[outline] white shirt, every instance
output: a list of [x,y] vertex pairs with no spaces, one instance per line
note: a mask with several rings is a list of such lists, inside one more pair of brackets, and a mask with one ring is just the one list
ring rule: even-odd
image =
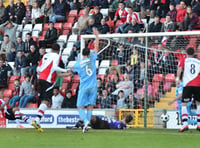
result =
[[53,95],[52,98],[52,108],[56,109],[60,109],[63,101],[64,99],[64,98],[60,93],[56,96]]
[[31,13],[32,19],[34,19],[38,18],[42,15],[40,9],[40,8],[36,9],[32,9],[32,15]]

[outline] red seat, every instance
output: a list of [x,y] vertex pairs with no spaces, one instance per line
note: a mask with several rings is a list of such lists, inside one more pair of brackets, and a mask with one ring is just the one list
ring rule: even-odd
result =
[[13,83],[15,79],[19,79],[19,76],[18,75],[15,75],[11,76],[11,77],[9,81],[9,83]]
[[193,38],[193,37],[189,39],[189,44],[196,44],[197,38]]
[[93,41],[90,41],[88,45],[89,50],[90,49],[94,49],[95,45]]
[[84,9],[80,10],[78,16],[81,17],[79,16],[83,15],[83,10]]
[[170,74],[170,73],[166,75],[165,78],[165,82],[175,82],[175,74]]
[[163,81],[163,74],[154,74],[153,78],[153,82],[159,82],[159,83]]
[[108,74],[106,78],[106,82],[108,82],[113,81],[114,77],[114,74]]
[[62,23],[55,23],[54,26],[57,30],[61,31],[62,29]]
[[63,30],[62,33],[62,35],[67,35],[68,37],[70,30]]
[[104,83],[105,75],[103,74],[99,74],[98,73],[97,78],[101,78],[101,79]]
[[167,18],[161,18],[160,21],[162,23],[164,23],[166,19]]
[[72,17],[67,17],[67,22],[70,23],[74,24],[74,21],[76,17],[74,17],[70,16]]
[[63,29],[66,30],[72,30],[72,23],[68,23],[68,22],[64,24]]
[[25,76],[23,76],[25,75],[21,76],[20,81],[21,84],[24,80],[25,82]]
[[79,83],[80,81],[80,79],[78,75],[74,75],[72,82],[74,82]]
[[33,36],[32,35],[32,39],[36,42],[37,41],[37,37]]
[[8,89],[4,90],[3,96],[6,97],[11,98],[12,96],[12,90]]
[[120,76],[120,81],[123,81],[124,79],[124,74],[120,74],[119,78]]
[[110,20],[106,22],[110,28],[111,29],[115,28],[114,27],[114,21],[110,21]]
[[76,10],[72,10],[70,11],[68,16],[71,17],[77,17],[78,11]]
[[189,44],[186,46],[186,50],[190,47],[194,48],[196,51],[196,44],[195,43],[193,44]]
[[118,64],[118,60],[112,60],[111,66],[117,66]]
[[45,30],[49,29],[49,24],[47,23],[45,24],[44,25],[43,30]]
[[71,81],[71,76],[66,76],[64,77],[63,78],[63,82],[65,82],[70,83]]
[[37,108],[37,106],[38,108],[37,103],[32,103],[30,104],[29,104],[28,108]]
[[8,89],[12,90],[13,92],[15,89],[15,84],[13,83],[9,83],[8,85]]
[[169,91],[170,91],[172,84],[172,82],[165,82],[163,86],[163,90],[164,92]]
[[155,96],[158,97],[159,95],[159,88],[160,82],[152,82],[153,90],[154,88]]

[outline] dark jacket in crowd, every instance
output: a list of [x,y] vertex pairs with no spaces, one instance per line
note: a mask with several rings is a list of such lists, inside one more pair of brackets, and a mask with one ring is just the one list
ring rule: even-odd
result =
[[38,65],[39,57],[40,57],[39,52],[35,51],[36,52],[30,52],[28,56],[27,57],[27,62],[30,66],[34,65]]
[[51,30],[49,29],[46,31],[45,38],[46,41],[50,41],[55,42],[57,39],[57,30],[58,29],[54,28]]
[[108,24],[104,24],[106,25],[100,25],[98,28],[98,29],[101,34],[107,34],[105,33],[110,32],[110,28],[109,28]]
[[62,103],[61,108],[76,108],[76,98],[73,96],[70,98],[65,97]]
[[64,2],[60,3],[59,1],[60,0],[56,1],[55,5],[54,6],[53,10],[56,15],[66,16],[67,9],[68,10],[69,10],[68,7],[67,2],[66,4],[65,0],[62,1]]
[[30,47],[31,45],[35,45],[36,49],[37,47],[37,45],[35,41],[31,38],[29,42],[26,40],[25,41],[25,48],[24,53],[29,53],[30,51]]
[[0,88],[5,87],[7,87],[8,74],[7,76],[8,71],[11,71],[13,69],[9,66],[11,65],[2,65],[4,66],[0,67]]
[[100,13],[98,13],[93,16],[95,20],[95,24],[98,26],[102,25],[101,24],[101,20],[103,17],[102,13],[98,12]]
[[17,70],[21,70],[19,69],[24,68],[27,66],[27,59],[25,55],[23,55],[20,60],[18,57],[16,57],[15,62],[15,66]]
[[133,26],[132,24],[129,24],[125,29],[123,33],[128,33],[129,30],[132,30],[133,33],[138,33],[140,30],[140,26],[141,25],[137,24]]
[[160,32],[161,31],[162,23],[160,22],[157,24],[156,24],[153,22],[152,22],[149,27],[149,32]]

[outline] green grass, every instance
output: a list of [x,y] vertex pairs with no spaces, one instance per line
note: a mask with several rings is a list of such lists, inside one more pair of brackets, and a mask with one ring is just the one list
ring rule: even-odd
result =
[[126,130],[89,130],[89,132],[84,134],[79,130],[54,129],[44,129],[45,131],[43,133],[39,133],[33,129],[0,129],[0,148],[51,148],[191,148],[189,147],[196,148],[200,148],[200,134],[197,130],[192,130],[182,133],[178,133],[177,130],[147,129],[132,129],[134,128]]

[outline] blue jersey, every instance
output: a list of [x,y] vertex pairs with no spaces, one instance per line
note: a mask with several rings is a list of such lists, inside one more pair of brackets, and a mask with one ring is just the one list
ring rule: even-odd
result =
[[112,122],[108,122],[108,125],[110,129],[125,129],[126,127],[126,125],[121,121],[110,121]]
[[[181,81],[178,88],[177,86],[176,89],[176,97],[183,92],[183,86],[184,88],[183,83],[183,81]],[[177,100],[178,105],[182,105],[182,98],[181,98]]]
[[78,73],[78,74],[80,78],[80,89],[82,88],[86,89],[90,88],[97,87],[96,70],[96,65],[97,53],[93,51],[90,51],[90,54],[88,58],[82,59],[81,58],[79,53],[78,59],[75,65],[74,64],[74,68],[73,71]]

